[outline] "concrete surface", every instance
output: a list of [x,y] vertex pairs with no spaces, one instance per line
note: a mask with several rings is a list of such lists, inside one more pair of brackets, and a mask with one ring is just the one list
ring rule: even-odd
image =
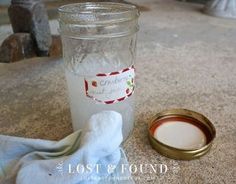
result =
[[[149,183],[154,184],[162,183],[167,184],[200,184],[204,183],[219,184],[225,183],[230,184],[236,183],[236,71],[236,22],[233,20],[221,19],[208,16],[201,13],[201,5],[187,4],[170,0],[156,0],[136,1],[132,0],[137,4],[145,6],[149,10],[141,14],[136,66],[137,74],[136,126],[131,136],[124,145],[130,164],[166,164],[169,168],[165,174],[136,172],[133,176],[137,184]],[[0,83],[1,89],[0,96],[0,134],[56,140],[62,138],[72,132],[70,116],[62,60],[48,60],[41,58],[36,60],[0,65]],[[176,161],[163,157],[151,148],[147,136],[147,123],[154,114],[167,108],[187,108],[201,113],[207,116],[216,127],[217,135],[212,148],[208,154],[199,159],[190,161]]]

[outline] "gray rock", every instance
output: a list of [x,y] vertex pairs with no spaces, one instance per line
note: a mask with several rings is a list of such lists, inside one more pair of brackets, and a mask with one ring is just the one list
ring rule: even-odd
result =
[[40,56],[45,56],[49,54],[49,49],[51,45],[52,41],[50,30],[47,13],[45,8],[41,0],[12,0],[11,5],[8,10],[9,17],[11,22],[14,33],[19,33],[26,32],[31,34],[31,36],[35,41],[37,48],[37,55]]
[[[6,38],[2,44],[0,48],[0,63],[10,63],[22,60],[28,58],[36,57],[37,47],[36,49],[35,43],[30,34],[31,33],[15,33]],[[49,56],[52,57],[62,57],[62,44],[61,39],[59,35],[52,35],[52,43],[49,50]]]
[[229,18],[236,18],[236,0],[210,0],[206,5],[204,11],[205,13],[213,16]]
[[36,56],[35,50],[34,43],[29,33],[16,33],[9,36],[9,37],[5,39],[0,48],[0,62],[5,63],[9,63],[19,61],[24,59],[29,58]]

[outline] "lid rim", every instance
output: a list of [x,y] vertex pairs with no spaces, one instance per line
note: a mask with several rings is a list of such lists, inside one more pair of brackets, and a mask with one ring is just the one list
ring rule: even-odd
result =
[[[203,115],[199,113],[190,110],[184,109],[169,109],[156,114],[151,120],[148,125],[148,136],[151,144],[154,149],[161,154],[167,157],[175,159],[188,160],[198,158],[206,154],[210,149],[216,136],[216,131],[214,126],[209,119],[208,119]],[[174,117],[189,118],[202,124],[201,125],[201,126],[207,128],[210,134],[209,136],[210,138],[208,143],[207,143],[203,146],[199,148],[193,149],[184,149],[173,147],[162,142],[156,139],[151,132],[151,130],[152,126],[158,123],[158,121],[171,117]],[[206,132],[203,132],[205,136],[206,136]]]
[[[203,151],[190,154],[188,153],[179,152],[176,154],[177,153],[172,154],[174,153],[167,153],[163,151],[159,151],[158,149],[158,153],[166,157],[177,160],[190,160],[197,159],[206,154],[207,154],[210,149],[212,145],[212,144],[210,145],[205,149]],[[154,148],[153,144],[151,144],[152,148],[156,150],[157,151],[155,147]],[[150,140],[152,138],[150,136],[149,138],[150,141],[154,141],[156,140]]]

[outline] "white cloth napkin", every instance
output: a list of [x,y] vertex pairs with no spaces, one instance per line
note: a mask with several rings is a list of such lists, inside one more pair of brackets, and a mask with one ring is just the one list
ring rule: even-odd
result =
[[89,120],[85,128],[72,134],[58,142],[54,141],[41,140],[37,139],[30,139],[15,137],[0,135],[0,183],[3,184],[84,184],[95,184],[100,183],[104,184],[119,183],[134,183],[130,178],[130,172],[126,169],[122,172],[122,164],[127,165],[128,163],[123,150],[119,147],[122,141],[122,118],[119,113],[112,111],[104,111],[93,115]]

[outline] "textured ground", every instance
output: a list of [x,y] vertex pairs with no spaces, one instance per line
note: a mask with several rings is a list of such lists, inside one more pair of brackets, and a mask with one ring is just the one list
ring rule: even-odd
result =
[[[137,4],[145,6],[149,11],[142,12],[140,19],[140,27],[136,68],[137,66],[136,115],[136,125],[133,133],[124,146],[130,163],[135,164],[166,164],[169,170],[164,174],[147,173],[143,175],[139,172],[135,174],[137,184],[151,183],[180,184],[193,184],[210,183],[219,184],[224,183],[231,184],[236,183],[236,76],[236,21],[216,18],[202,14],[200,5],[187,4],[170,0],[150,0],[142,1],[132,0]],[[63,72],[63,66],[61,61],[45,61],[45,59],[38,59],[34,61],[26,61],[13,64],[0,64],[0,133],[4,134],[57,140],[69,134],[72,130],[68,103],[66,93],[66,87]],[[217,136],[210,152],[200,159],[191,161],[175,161],[159,155],[156,151],[152,149],[147,138],[147,123],[155,113],[168,108],[187,108],[204,114],[213,122],[217,131]],[[57,26],[56,22],[51,22],[55,31]],[[5,27],[3,31],[7,32],[9,28]]]

